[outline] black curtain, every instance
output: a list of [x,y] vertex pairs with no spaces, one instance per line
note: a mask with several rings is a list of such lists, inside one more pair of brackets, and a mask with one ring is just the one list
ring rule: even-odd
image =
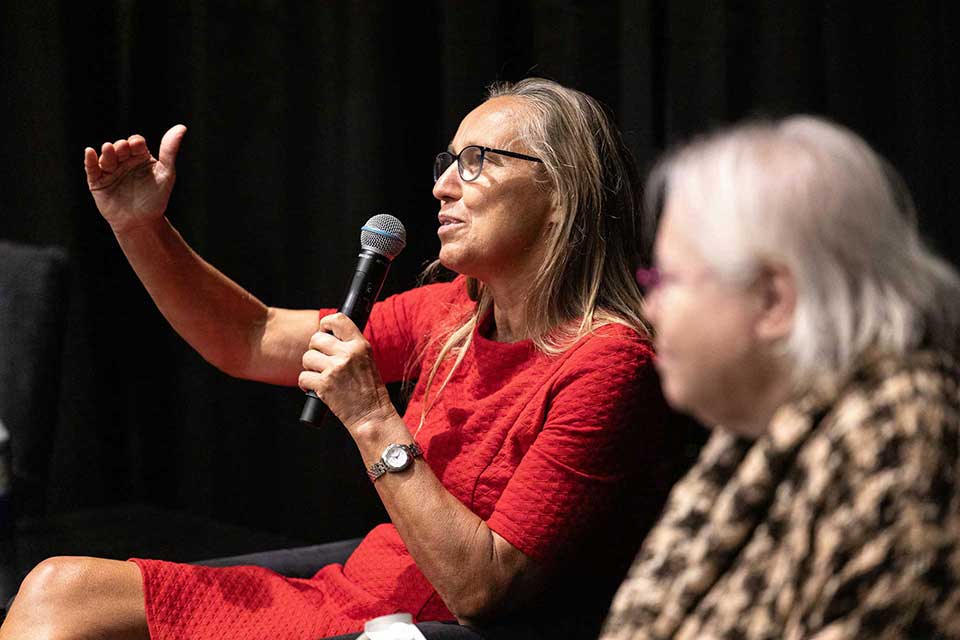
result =
[[539,74],[584,90],[610,106],[642,167],[672,142],[745,116],[812,112],[833,118],[863,134],[900,168],[917,199],[924,234],[956,264],[960,259],[960,231],[953,211],[960,189],[952,142],[960,140],[955,2],[861,4],[828,1],[596,2],[549,0],[466,2],[281,2],[276,0],[151,2],[136,0],[91,3],[8,0],[0,11],[3,167],[0,171],[0,237],[37,244],[58,244],[70,250],[72,281],[62,388],[51,399],[61,409],[52,475],[51,510],[140,500],[320,541],[357,534],[383,516],[351,441],[333,421],[317,431],[299,426],[300,392],[230,379],[203,362],[166,325],[135,278],[85,189],[82,148],[140,132],[155,151],[164,130],[178,121],[189,125],[168,217],[199,253],[270,305],[294,307],[336,306],[355,260],[360,225],[374,213],[389,212],[405,222],[411,242],[394,264],[386,294],[411,287],[421,267],[436,254],[436,204],[431,195],[431,162],[491,82]]

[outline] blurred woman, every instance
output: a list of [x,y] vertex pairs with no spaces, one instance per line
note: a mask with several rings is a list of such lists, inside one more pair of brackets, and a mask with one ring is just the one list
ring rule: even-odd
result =
[[[132,562],[62,557],[44,562],[27,576],[0,637],[305,638],[360,632],[366,619],[405,610],[417,620],[495,621],[531,612],[544,602],[594,621],[593,633],[635,549],[630,514],[653,515],[666,491],[665,463],[677,457],[665,444],[670,424],[652,371],[652,352],[631,267],[641,230],[639,190],[631,156],[604,112],[591,97],[549,81],[534,79],[495,88],[488,99],[464,118],[448,149],[435,158],[433,195],[438,199],[439,263],[460,275],[453,282],[430,284],[377,303],[363,335],[344,314],[268,307],[194,254],[164,216],[174,177],[174,160],[185,130],[178,125],[165,135],[156,161],[140,135],[86,150],[85,163],[91,193],[138,276],[173,327],[210,362],[234,376],[314,390],[347,429],[358,447],[357,473],[368,472],[392,522],[372,529],[344,565],[328,565],[309,580],[290,579],[257,567],[213,568],[139,559]],[[405,378],[417,381],[404,416],[398,415],[383,384]],[[600,543],[600,550],[582,553],[586,541]]]
[[655,269],[637,274],[648,285],[647,313],[656,330],[657,365],[668,402],[715,426],[696,466],[674,489],[661,519],[648,537],[614,603],[603,632],[604,640],[648,638],[846,638],[960,637],[960,495],[958,491],[960,400],[956,354],[960,332],[960,280],[955,270],[928,250],[919,239],[911,197],[894,170],[855,134],[825,120],[796,116],[779,122],[745,124],[697,141],[665,159],[648,181],[648,199],[663,206],[654,252]]

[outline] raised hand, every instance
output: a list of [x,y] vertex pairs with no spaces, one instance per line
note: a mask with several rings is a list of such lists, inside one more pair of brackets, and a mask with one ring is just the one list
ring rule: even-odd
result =
[[167,131],[161,141],[158,160],[151,154],[143,137],[139,135],[103,144],[99,158],[94,148],[85,148],[84,162],[89,188],[99,210],[116,234],[158,220],[166,209],[175,180],[175,159],[186,130],[184,125],[176,125]]

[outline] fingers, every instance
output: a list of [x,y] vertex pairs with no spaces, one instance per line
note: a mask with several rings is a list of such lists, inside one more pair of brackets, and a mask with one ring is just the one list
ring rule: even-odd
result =
[[[135,134],[126,139],[120,139],[113,142],[107,142],[102,145],[99,158],[95,149],[88,147],[84,149],[84,163],[87,174],[88,180],[93,181],[98,180],[104,172],[109,173],[116,171],[119,166],[128,160],[142,161],[144,157],[149,156],[149,150],[145,138],[141,135]],[[182,132],[178,135],[182,138]]]
[[322,399],[325,392],[324,380],[321,374],[313,371],[302,371],[298,378],[298,387],[304,391],[313,391]]
[[[321,319],[321,329],[311,337],[309,349],[302,357],[303,370],[298,377],[298,384],[301,389],[313,391],[348,428],[366,416],[397,413],[390,402],[375,362],[370,345],[348,317],[339,313]],[[329,333],[323,329],[331,331],[338,335]]]
[[87,177],[89,183],[94,183],[99,180],[102,175],[96,151],[90,147],[84,149],[84,165]]
[[317,331],[311,338],[308,345],[308,349],[316,350],[325,353],[333,353],[337,345],[340,341],[334,336],[328,332],[324,331]]
[[302,366],[303,370],[311,371],[319,373],[329,368],[333,363],[333,358],[329,355],[315,349],[311,349],[304,353],[302,360]]
[[[327,382],[322,374],[334,365],[334,359],[330,356],[311,347],[302,357],[302,366],[303,370],[300,374],[298,380],[298,386],[305,391],[312,390],[319,393]],[[337,341],[331,336],[324,334],[329,340]]]
[[178,124],[167,131],[162,138],[159,151],[159,161],[164,165],[172,168],[175,164],[175,160],[183,138],[187,130],[184,125]]
[[125,138],[114,142],[114,148],[116,152],[118,164],[121,164],[127,160],[130,156],[130,147],[128,142]]
[[341,312],[326,316],[320,320],[320,326],[321,330],[330,332],[341,341],[349,341],[363,338],[362,334],[354,322],[348,317]]
[[142,135],[136,134],[129,137],[127,140],[129,147],[131,157],[146,155],[149,153],[145,139]]
[[101,148],[99,163],[101,170],[108,173],[115,171],[118,165],[118,160],[116,150],[113,144],[108,142],[104,142]]
[[351,328],[360,340],[342,339],[324,328],[324,323],[321,319],[321,330],[313,334],[310,339],[307,350],[302,357],[302,366],[305,370],[319,372],[344,365],[356,357],[361,357],[369,351],[369,345],[356,328],[352,321],[341,313],[326,317],[332,319],[330,324],[335,324],[341,333],[349,333]]

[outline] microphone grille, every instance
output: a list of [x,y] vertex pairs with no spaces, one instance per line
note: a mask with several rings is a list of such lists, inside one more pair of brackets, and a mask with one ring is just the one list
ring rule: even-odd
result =
[[386,214],[378,214],[370,218],[363,226],[361,230],[361,248],[372,250],[384,256],[391,261],[402,251],[406,243],[406,232],[402,223],[392,215]]

